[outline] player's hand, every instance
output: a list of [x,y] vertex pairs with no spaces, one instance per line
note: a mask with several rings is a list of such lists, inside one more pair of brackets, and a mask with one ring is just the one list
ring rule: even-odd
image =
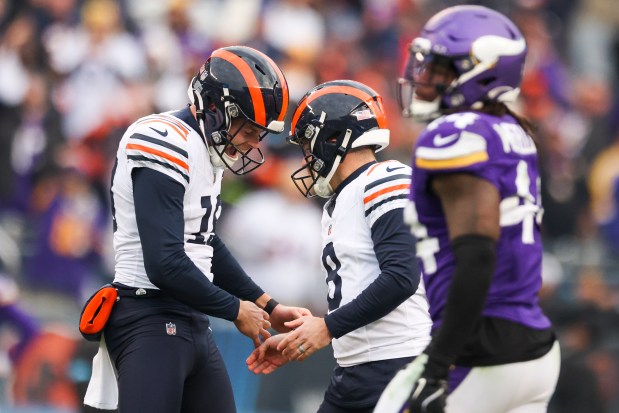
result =
[[411,413],[444,413],[445,409],[447,393],[447,381],[442,379],[428,378],[422,377],[416,381],[409,399],[408,406],[408,411]]
[[235,325],[240,332],[250,338],[254,343],[255,348],[261,345],[260,337],[264,340],[268,339],[271,335],[268,330],[271,326],[269,320],[269,316],[265,311],[261,309],[252,302],[241,300],[237,318],[234,322]]
[[277,346],[286,335],[287,334],[279,334],[269,338],[262,343],[259,347],[254,350],[246,360],[247,365],[249,370],[256,374],[268,374],[274,371],[288,362],[288,359],[281,354],[277,349]]
[[296,360],[301,362],[317,351],[325,347],[331,342],[332,338],[324,320],[324,318],[311,316],[304,316],[293,321],[285,323],[286,327],[294,330],[287,334],[285,338],[280,342],[277,348],[290,361]]
[[272,328],[281,333],[287,332],[292,329],[284,324],[289,321],[295,320],[303,316],[310,316],[312,315],[310,310],[305,308],[299,307],[295,307],[278,304],[271,313],[270,319]]

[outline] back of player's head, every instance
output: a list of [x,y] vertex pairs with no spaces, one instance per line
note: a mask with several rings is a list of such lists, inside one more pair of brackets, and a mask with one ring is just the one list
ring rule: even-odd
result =
[[[215,50],[202,66],[198,74],[191,80],[188,92],[191,103],[196,106],[199,121],[210,146],[216,149],[225,166],[230,168],[237,159],[226,159],[225,150],[235,136],[230,133],[230,127],[233,119],[239,118],[263,131],[261,139],[269,133],[281,133],[284,129],[284,118],[288,109],[289,99],[288,85],[280,68],[267,56],[258,50],[244,46],[230,46]],[[249,172],[261,164],[264,158],[258,164],[255,160],[243,159],[242,166],[232,171],[241,174]]]
[[[519,92],[527,49],[523,35],[514,23],[501,13],[483,6],[463,5],[450,7],[436,14],[426,23],[418,37],[413,40],[409,48],[410,54],[403,77],[400,81],[400,101],[405,115],[421,120],[431,120],[447,110],[472,108],[478,109],[491,102],[509,102],[515,100]],[[434,100],[420,99],[415,89],[424,86],[433,86],[438,93]],[[433,78],[432,73],[451,72],[450,81],[443,83]]]
[[324,83],[313,88],[301,99],[292,119],[290,142],[301,146],[307,163],[293,174],[292,178],[299,189],[306,196],[318,195],[324,197],[330,196],[332,192],[329,182],[340,164],[351,150],[362,147],[370,147],[377,151],[384,149],[389,144],[389,131],[381,97],[371,88],[361,83],[349,80],[338,80]]

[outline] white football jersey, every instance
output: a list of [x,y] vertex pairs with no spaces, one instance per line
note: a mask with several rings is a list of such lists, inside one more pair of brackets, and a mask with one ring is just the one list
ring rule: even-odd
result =
[[[371,227],[384,214],[395,209],[403,209],[407,202],[411,179],[411,168],[397,161],[388,161],[373,165],[344,187],[336,197],[336,205],[330,217],[325,204],[322,219],[323,260],[329,293],[329,308],[331,312],[350,302],[365,290],[381,273],[371,236]],[[380,360],[420,355],[429,342],[431,323],[422,280],[416,293],[383,318],[348,333],[332,342],[335,357],[339,365],[343,367]]]
[[194,264],[212,281],[211,264],[213,250],[208,241],[212,236],[215,224],[221,212],[220,192],[223,169],[212,167],[207,148],[201,136],[189,125],[168,112],[149,116],[140,119],[130,126],[123,136],[118,148],[116,164],[113,171],[111,191],[114,226],[114,244],[116,264],[114,281],[133,287],[144,288],[156,288],[150,281],[145,271],[142,248],[136,221],[133,193],[132,169],[142,167],[153,169],[170,177],[185,187],[183,203],[185,225],[184,229],[185,251]]

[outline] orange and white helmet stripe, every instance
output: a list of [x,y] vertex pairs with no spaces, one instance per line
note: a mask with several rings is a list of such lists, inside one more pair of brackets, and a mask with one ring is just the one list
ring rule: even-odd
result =
[[258,54],[262,56],[266,61],[268,61],[276,73],[280,84],[282,89],[283,99],[282,106],[279,114],[276,120],[279,121],[283,121],[288,109],[289,101],[289,92],[287,82],[281,70],[278,66],[270,57],[263,53],[257,50],[255,50]]
[[244,79],[251,97],[254,111],[254,121],[260,125],[266,127],[266,112],[264,98],[263,98],[260,86],[255,74],[245,60],[230,51],[223,49],[218,49],[212,53],[212,58],[220,58],[229,62],[240,72]]
[[382,103],[382,99],[378,94],[368,87],[369,91],[373,92],[373,95],[359,88],[345,85],[329,85],[329,86],[319,89],[312,93],[305,99],[300,102],[292,118],[291,130],[294,131],[297,123],[304,110],[309,106],[311,102],[320,97],[325,95],[338,93],[341,94],[351,95],[356,97],[368,105],[376,117],[379,128],[384,129],[388,128],[387,120]]

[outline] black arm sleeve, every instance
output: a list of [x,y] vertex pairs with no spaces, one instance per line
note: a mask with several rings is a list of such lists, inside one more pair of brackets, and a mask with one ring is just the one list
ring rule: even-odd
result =
[[223,241],[215,234],[211,243],[214,250],[211,269],[214,276],[213,283],[219,287],[242,299],[255,302],[264,292],[246,273],[228,249]]
[[325,317],[327,327],[334,338],[338,338],[360,327],[384,317],[412,295],[418,288],[420,276],[416,263],[415,250],[415,240],[403,219],[402,209],[396,209],[386,213],[377,220],[371,230],[375,253],[382,273],[356,298]]
[[146,168],[136,168],[132,174],[136,220],[144,257],[145,268],[150,281],[159,288],[178,300],[209,315],[234,321],[238,314],[240,303],[239,299],[214,285],[197,267],[186,254],[184,247],[184,218],[183,205],[184,187],[165,174]]
[[430,357],[424,373],[426,377],[444,378],[447,374],[449,367],[460,353],[468,340],[470,335],[481,316],[494,271],[496,262],[495,241],[490,237],[472,234],[460,236],[454,239],[451,244],[456,264],[448,294],[447,304],[443,313],[443,322],[426,351]]

